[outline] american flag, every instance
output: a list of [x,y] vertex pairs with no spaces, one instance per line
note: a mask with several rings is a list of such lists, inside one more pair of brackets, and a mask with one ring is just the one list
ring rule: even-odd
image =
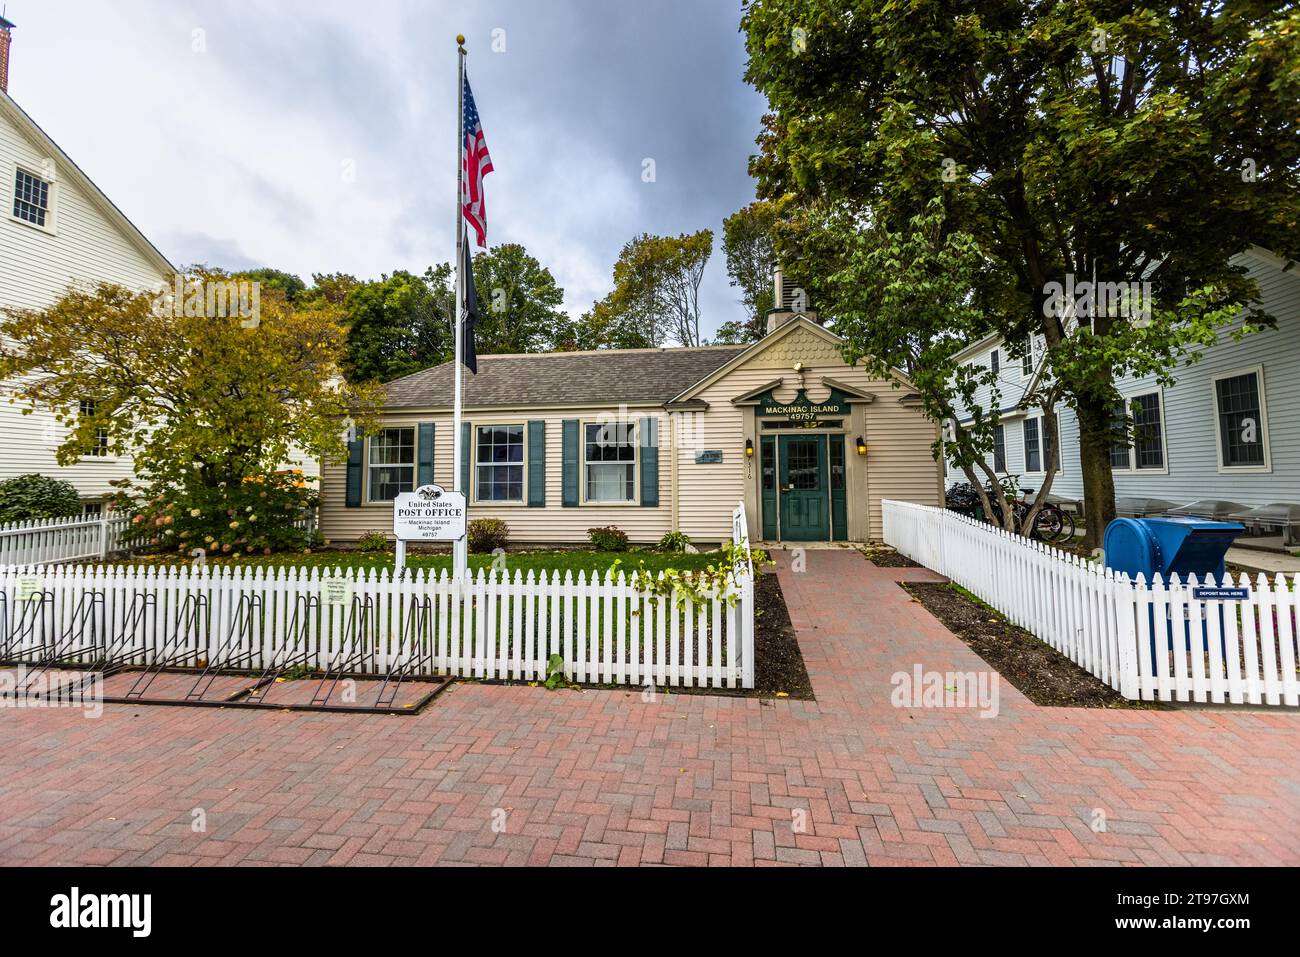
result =
[[486,247],[486,214],[483,179],[493,168],[467,75],[464,80],[463,97],[462,138],[461,142],[463,175],[462,186],[462,202],[463,214],[476,233],[477,246]]

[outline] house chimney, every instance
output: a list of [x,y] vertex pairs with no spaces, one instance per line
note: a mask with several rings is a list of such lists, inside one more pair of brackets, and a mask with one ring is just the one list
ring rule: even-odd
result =
[[787,288],[782,268],[779,264],[773,268],[774,296],[774,307],[768,312],[766,320],[766,332],[770,334],[797,316],[803,316],[815,322],[820,321],[816,312],[808,308],[805,291],[797,286]]
[[8,93],[9,58],[11,41],[11,31],[16,25],[0,16],[0,91]]

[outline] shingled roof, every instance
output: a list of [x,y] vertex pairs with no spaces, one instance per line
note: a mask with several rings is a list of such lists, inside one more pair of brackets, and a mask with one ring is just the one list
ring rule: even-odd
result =
[[[598,406],[614,404],[664,404],[747,349],[747,345],[682,348],[641,349],[478,356],[478,375],[465,373],[463,401],[467,408],[524,408],[534,406]],[[453,363],[447,362],[387,383],[387,408],[450,408],[454,389]]]

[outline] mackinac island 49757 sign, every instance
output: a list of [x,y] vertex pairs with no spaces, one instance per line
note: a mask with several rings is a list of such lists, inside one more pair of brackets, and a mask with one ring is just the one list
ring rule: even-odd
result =
[[467,515],[466,498],[463,492],[445,490],[438,485],[425,485],[413,492],[399,494],[394,503],[393,531],[396,537],[406,541],[454,541],[466,535]]

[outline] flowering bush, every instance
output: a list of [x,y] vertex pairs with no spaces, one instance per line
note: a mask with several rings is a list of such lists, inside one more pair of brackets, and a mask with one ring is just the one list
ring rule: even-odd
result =
[[213,557],[245,555],[302,549],[312,544],[305,529],[296,526],[306,510],[315,507],[319,498],[310,483],[316,481],[297,470],[248,476],[237,482],[219,482],[213,487],[194,480],[137,487],[129,482],[119,483],[117,507],[132,514],[132,523],[126,537],[132,544],[188,554],[200,547]]

